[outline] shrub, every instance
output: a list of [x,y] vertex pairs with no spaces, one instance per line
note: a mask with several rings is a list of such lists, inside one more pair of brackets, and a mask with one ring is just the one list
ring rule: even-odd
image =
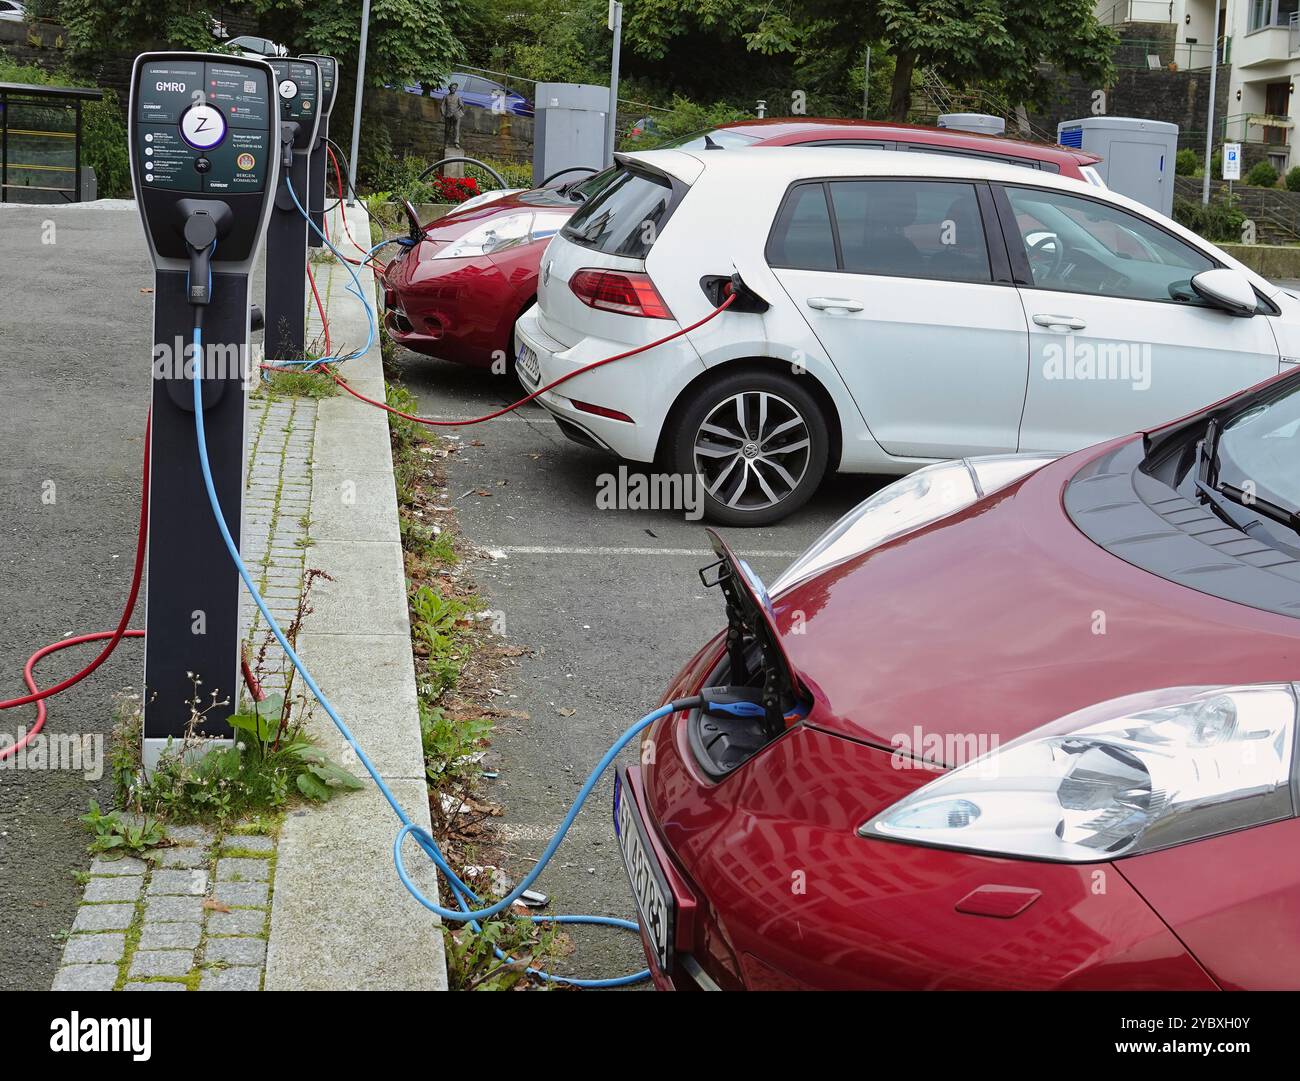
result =
[[653,111],[654,129],[637,136],[625,135],[620,141],[620,149],[629,150],[651,149],[658,145],[697,132],[716,128],[722,124],[748,118],[749,113],[726,102],[717,102],[711,106],[703,106],[680,95],[675,95],[667,110]]
[[[531,164],[489,159],[480,159],[499,173],[509,188],[533,188]],[[488,173],[479,167],[467,164],[465,168],[466,176],[477,180],[480,190],[485,191],[496,190],[498,186],[497,181]],[[570,176],[566,176],[563,180],[580,179],[583,174],[575,173]]]
[[1200,159],[1192,149],[1182,149],[1177,152],[1175,162],[1175,170],[1177,175],[1184,175],[1191,176],[1196,174],[1200,167]]
[[1206,207],[1198,202],[1181,198],[1174,198],[1173,216],[1176,221],[1210,241],[1240,243],[1241,231],[1246,216],[1239,210],[1223,202],[1212,202]]
[[1210,174],[1213,179],[1220,179],[1222,175],[1222,151],[1217,151],[1211,156],[1210,167]]
[[1288,191],[1295,192],[1300,192],[1300,166],[1296,166],[1288,171],[1285,178],[1285,185]]
[[131,185],[129,156],[126,131],[116,94],[113,90],[105,89],[103,100],[86,103],[83,109],[83,147],[85,162],[95,170],[99,198],[105,198],[131,194]]
[[1249,186],[1270,188],[1275,187],[1278,181],[1278,173],[1272,165],[1265,161],[1260,161],[1250,169],[1245,178],[1245,183]]

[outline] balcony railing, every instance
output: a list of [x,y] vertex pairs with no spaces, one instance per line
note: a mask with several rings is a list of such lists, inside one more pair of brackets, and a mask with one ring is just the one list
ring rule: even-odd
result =
[[1173,23],[1173,3],[1169,0],[1121,0],[1108,9],[1099,13],[1099,21],[1104,25],[1114,27],[1132,23]]
[[1222,137],[1224,141],[1235,142],[1245,142],[1286,146],[1289,141],[1289,132],[1294,128],[1294,122],[1288,116],[1250,113],[1240,113],[1225,117],[1222,123]]

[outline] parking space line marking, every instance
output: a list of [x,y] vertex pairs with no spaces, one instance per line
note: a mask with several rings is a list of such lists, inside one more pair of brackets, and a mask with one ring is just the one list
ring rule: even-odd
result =
[[[501,546],[496,549],[507,554],[530,555],[614,556],[619,555],[707,556],[714,554],[707,548],[673,548],[600,546],[592,547],[552,546]],[[745,552],[746,558],[794,558],[802,553],[796,551],[771,550],[754,550]]]

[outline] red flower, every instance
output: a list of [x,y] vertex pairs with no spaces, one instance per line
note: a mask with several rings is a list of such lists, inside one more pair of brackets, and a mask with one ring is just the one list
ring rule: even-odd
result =
[[459,178],[455,177],[440,176],[435,178],[435,187],[442,200],[453,203],[459,203],[479,194],[478,181],[472,177]]

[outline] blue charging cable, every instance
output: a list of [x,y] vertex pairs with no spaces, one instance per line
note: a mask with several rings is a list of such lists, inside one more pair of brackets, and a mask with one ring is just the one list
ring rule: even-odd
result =
[[[605,770],[639,733],[661,717],[698,704],[698,698],[669,703],[642,717],[613,744],[590,773],[579,794],[536,864],[507,896],[494,905],[471,909],[470,904],[482,904],[480,897],[451,869],[432,836],[412,821],[294,649],[260,595],[228,529],[215,488],[207,450],[202,395],[202,327],[196,326],[192,335],[195,360],[193,385],[196,438],[203,481],[218,530],[242,581],[281,648],[356,755],[402,824],[393,844],[394,863],[400,881],[418,902],[443,919],[467,922],[476,933],[481,929],[479,923],[506,910],[536,881],[556,851]],[[410,834],[451,884],[459,909],[449,909],[429,899],[409,877],[402,854],[402,843]],[[529,967],[526,972],[543,980],[590,988],[609,988],[641,982],[650,978],[649,968],[620,977],[592,979],[556,975]],[[639,932],[639,925],[631,920],[592,915],[528,916],[533,923],[595,925]],[[504,962],[512,961],[498,948],[495,955]]]
[[[367,354],[374,343],[378,332],[377,318],[373,306],[365,297],[365,288],[348,258],[334,246],[322,230],[317,226],[303,206],[286,174],[284,183],[293,203],[308,225],[336,257],[340,260],[352,279],[346,288],[360,300],[366,312],[368,323],[366,344],[346,354],[312,359],[294,359],[278,360],[268,366],[272,369],[291,370],[297,369],[308,370],[328,363],[342,363],[359,358]],[[384,247],[393,244],[409,246],[410,240],[406,237],[385,239],[370,249],[362,259],[363,263]]]

